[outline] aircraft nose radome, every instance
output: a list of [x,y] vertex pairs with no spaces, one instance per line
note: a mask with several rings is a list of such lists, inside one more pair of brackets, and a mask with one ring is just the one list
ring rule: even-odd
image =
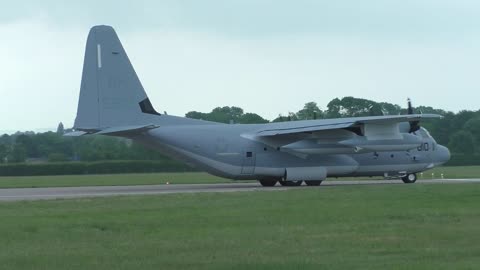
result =
[[451,156],[449,149],[447,147],[440,145],[438,145],[438,152],[437,161],[440,165],[441,164],[448,162],[450,160]]

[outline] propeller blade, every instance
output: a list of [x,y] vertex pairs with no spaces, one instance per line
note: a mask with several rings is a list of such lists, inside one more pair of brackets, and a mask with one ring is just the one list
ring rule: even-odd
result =
[[409,97],[407,100],[408,103],[407,114],[412,115],[410,114],[414,114],[413,109],[411,102],[411,100]]
[[[418,131],[420,128],[419,121],[410,121],[409,124],[410,124],[410,128],[409,133],[412,133]],[[410,98],[407,99],[408,105],[407,110],[407,114],[411,115],[415,113],[414,112],[412,105],[411,100]]]

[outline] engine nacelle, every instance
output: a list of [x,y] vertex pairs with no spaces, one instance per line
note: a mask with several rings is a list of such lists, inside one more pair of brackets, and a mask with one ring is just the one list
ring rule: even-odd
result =
[[422,143],[422,139],[420,137],[410,134],[402,134],[400,139],[370,139],[367,137],[358,137],[351,139],[345,140],[338,143],[345,146],[354,147],[362,151],[376,151],[380,152],[387,151],[404,151],[413,149],[417,147]]
[[322,154],[326,155],[337,154],[349,154],[373,152],[400,151],[404,151],[413,149],[419,146],[422,142],[421,137],[406,133],[399,135],[399,138],[391,139],[372,138],[361,136],[357,136],[339,141],[312,139],[307,139],[288,144],[281,147],[281,151],[292,152],[309,155]]
[[281,147],[281,150],[287,152],[295,152],[308,155],[315,154],[351,154],[355,153],[354,147],[350,146],[341,145],[337,143],[327,142],[321,140],[311,139],[307,139],[309,140],[304,140],[292,143]]

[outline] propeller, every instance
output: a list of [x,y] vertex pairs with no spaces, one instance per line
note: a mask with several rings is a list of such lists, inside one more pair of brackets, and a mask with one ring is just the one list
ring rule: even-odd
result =
[[[418,131],[420,128],[419,121],[410,121],[409,124],[410,124],[410,128],[409,133],[412,133]],[[409,97],[407,100],[408,103],[407,114],[412,115],[414,114],[414,110],[412,106],[411,100]]]

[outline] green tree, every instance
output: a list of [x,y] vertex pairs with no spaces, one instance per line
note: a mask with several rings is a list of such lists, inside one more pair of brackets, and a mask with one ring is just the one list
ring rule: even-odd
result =
[[49,153],[48,160],[50,162],[63,162],[68,161],[68,157],[65,154],[61,153],[51,153],[50,155]]
[[[480,145],[480,117],[476,117],[467,121],[464,126],[464,129],[472,134],[475,139],[475,143],[477,146],[478,147]],[[479,150],[478,148],[476,150],[478,151]]]
[[25,162],[27,157],[27,152],[26,148],[23,144],[17,143],[15,143],[12,150],[8,158],[9,162],[19,163],[22,162]]
[[238,123],[243,124],[255,124],[268,123],[269,121],[263,118],[257,114],[253,113],[244,113],[240,118]]
[[195,111],[191,111],[189,112],[185,115],[187,118],[203,120],[207,120],[208,117],[207,114]]
[[7,158],[9,154],[9,145],[2,143],[0,145],[0,163],[2,163],[6,162]]
[[284,116],[280,114],[279,114],[277,118],[274,119],[270,122],[283,122],[288,121],[288,117]]
[[452,128],[456,130],[460,130],[465,126],[466,122],[475,117],[478,116],[476,112],[463,110],[454,115],[454,121],[451,122],[451,128]]
[[195,111],[187,112],[186,117],[194,119],[200,119],[208,121],[224,123],[241,123],[245,124],[256,123],[266,123],[269,121],[256,114],[252,113],[244,113],[243,109],[233,106],[231,107],[227,106],[222,107],[218,107],[214,109],[209,113],[204,113]]
[[4,135],[0,136],[0,144],[11,145],[12,143],[12,137],[7,134],[2,134]]
[[397,115],[401,114],[401,107],[398,105],[385,102],[379,102],[381,103],[377,103],[381,106],[381,110],[383,114],[384,115]]
[[27,157],[31,157],[35,158],[39,157],[38,152],[38,145],[32,140],[33,135],[22,134],[18,136],[17,136],[15,140],[15,144],[18,145],[22,145]]
[[338,118],[343,117],[345,113],[344,109],[342,105],[342,101],[338,98],[336,98],[332,100],[327,104],[327,108],[326,117],[329,118]]
[[289,112],[287,115],[287,116],[280,115],[271,122],[282,122],[291,121],[295,121],[299,120],[296,114],[292,112]]
[[296,118],[299,120],[306,120],[323,118],[323,114],[322,110],[318,107],[317,103],[313,102],[309,102],[304,105],[303,109],[302,109],[296,113]]
[[[435,109],[429,106],[418,106],[414,108],[414,113],[421,114],[436,114],[443,115],[447,113],[446,111],[439,109]],[[406,109],[405,112],[406,114]]]
[[368,114],[371,116],[379,116],[384,115],[384,113],[383,109],[381,105],[375,102],[372,102],[369,107],[368,110]]
[[351,97],[345,97],[341,99],[336,98],[329,102],[327,106],[327,111],[326,115],[328,118],[351,117],[367,116],[378,115],[383,115],[383,109],[382,105],[370,100]]
[[233,121],[234,123],[238,123],[240,119],[240,118],[243,114],[243,109],[242,109],[238,107],[233,107],[226,106],[222,107],[218,107],[212,110],[208,117],[208,120],[216,122],[227,123],[229,123]]
[[461,130],[456,132],[451,136],[450,142],[448,146],[451,152],[457,154],[461,154],[470,155],[474,153],[475,145],[474,137],[473,136],[469,131]]

